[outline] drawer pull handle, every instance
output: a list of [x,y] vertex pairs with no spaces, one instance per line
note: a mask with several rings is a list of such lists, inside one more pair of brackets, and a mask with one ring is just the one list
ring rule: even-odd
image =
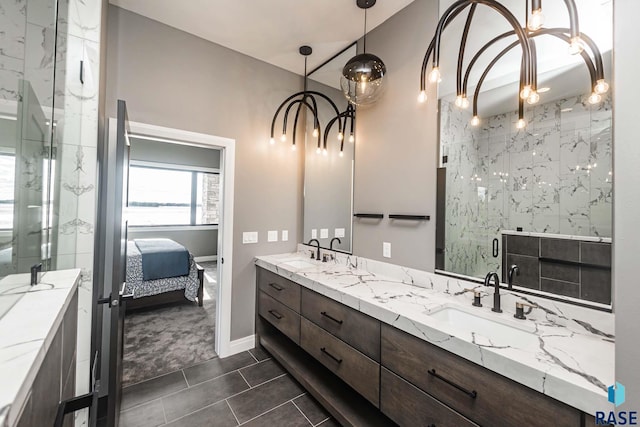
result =
[[432,369],[428,371],[429,374],[439,379],[457,389],[466,394],[470,397],[475,399],[477,396],[477,392],[474,390],[470,391],[447,379],[438,374],[437,374],[435,369]]
[[273,288],[277,291],[282,291],[283,289],[284,288],[280,286],[275,283],[269,283],[269,286]]
[[283,316],[281,314],[274,310],[269,310],[268,312],[274,317],[279,320],[283,318]]
[[341,325],[343,324],[343,320],[339,320],[328,314],[327,312],[323,311],[322,310],[321,315],[322,315],[326,317],[336,323]]
[[343,360],[336,357],[327,351],[325,347],[322,347],[320,350],[329,357],[339,364],[342,363]]

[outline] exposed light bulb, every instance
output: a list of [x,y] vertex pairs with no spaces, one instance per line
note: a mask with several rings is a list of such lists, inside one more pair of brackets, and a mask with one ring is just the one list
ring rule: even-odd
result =
[[471,125],[474,126],[478,126],[480,124],[480,120],[478,116],[476,115],[474,115],[470,122]]
[[296,145],[294,144],[291,145],[291,150],[294,151],[296,150]]
[[287,138],[285,133],[283,133],[280,138],[280,139],[282,142],[286,142]]
[[354,134],[350,134],[349,138],[349,142],[351,143],[355,142],[355,139]]
[[460,108],[465,109],[469,107],[469,102],[468,98],[463,95],[459,95],[456,97],[455,104],[456,106]]
[[318,129],[316,128],[314,128],[312,133],[313,137],[318,137],[319,133]]
[[340,157],[343,157],[344,155],[343,151],[340,151],[339,154]]
[[570,41],[569,49],[569,53],[573,55],[580,54],[584,49],[584,44],[580,37],[575,36],[577,37],[573,37]]
[[542,12],[542,9],[538,9],[533,11],[532,12],[528,22],[528,26],[529,30],[534,31],[538,30],[539,29],[543,26],[544,22],[544,16]]
[[438,67],[434,67],[431,71],[429,75],[429,81],[432,83],[438,83],[440,80],[440,73]]
[[593,105],[600,103],[602,99],[601,95],[598,94],[594,92],[594,93],[591,94],[588,99],[588,102]]
[[520,92],[520,95],[521,99],[528,99],[532,92],[531,86],[529,85],[525,85]]
[[526,121],[524,119],[520,118],[516,124],[516,127],[519,129],[523,129],[526,125]]
[[272,136],[269,141],[269,142],[271,145],[275,144],[275,140]]
[[533,90],[527,99],[528,104],[536,104],[538,101],[539,103],[540,98],[539,94],[535,91],[534,92]]
[[341,132],[339,132],[337,136],[337,138],[340,142],[341,141],[344,139],[344,134]]
[[423,90],[419,93],[418,98],[417,98],[419,103],[423,103],[427,101],[427,94],[425,90]]
[[322,152],[324,156],[327,156],[328,154],[328,152],[326,148],[322,150],[324,151]]
[[609,89],[609,84],[603,79],[598,79],[594,88],[594,92],[598,94],[602,94],[606,93]]
[[321,154],[321,150],[322,151],[320,147],[319,146],[316,150],[317,155],[318,154]]

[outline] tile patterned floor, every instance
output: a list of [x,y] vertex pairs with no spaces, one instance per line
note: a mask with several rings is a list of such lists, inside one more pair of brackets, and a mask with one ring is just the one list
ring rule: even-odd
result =
[[217,358],[124,388],[120,421],[122,427],[182,426],[187,427],[223,427],[240,425],[250,427],[300,427],[317,426],[328,427],[339,426],[317,402],[276,362],[263,349],[257,348],[223,359]]

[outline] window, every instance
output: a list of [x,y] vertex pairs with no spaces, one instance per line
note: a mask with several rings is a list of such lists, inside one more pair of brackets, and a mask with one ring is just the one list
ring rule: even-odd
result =
[[219,173],[168,168],[170,167],[131,164],[129,172],[129,205],[127,211],[128,224],[132,226],[215,225],[219,223]]
[[1,153],[0,156],[0,229],[13,229],[14,200],[15,168],[15,156],[13,155]]

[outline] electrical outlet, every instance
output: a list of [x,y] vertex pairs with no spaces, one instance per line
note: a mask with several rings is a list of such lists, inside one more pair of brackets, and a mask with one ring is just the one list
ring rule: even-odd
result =
[[387,242],[383,242],[383,257],[387,258],[391,258],[391,243]]
[[258,232],[243,232],[243,244],[249,244],[258,243]]
[[277,242],[278,240],[278,231],[276,230],[272,230],[268,231],[267,241],[270,242]]
[[281,237],[281,239],[283,242],[288,241],[288,230],[282,230]]
[[312,229],[311,232],[311,238],[313,239],[317,239],[317,229]]
[[336,228],[334,232],[334,237],[342,238],[345,237],[345,229],[343,228]]
[[325,239],[329,237],[328,229],[325,228],[320,230],[320,238]]

